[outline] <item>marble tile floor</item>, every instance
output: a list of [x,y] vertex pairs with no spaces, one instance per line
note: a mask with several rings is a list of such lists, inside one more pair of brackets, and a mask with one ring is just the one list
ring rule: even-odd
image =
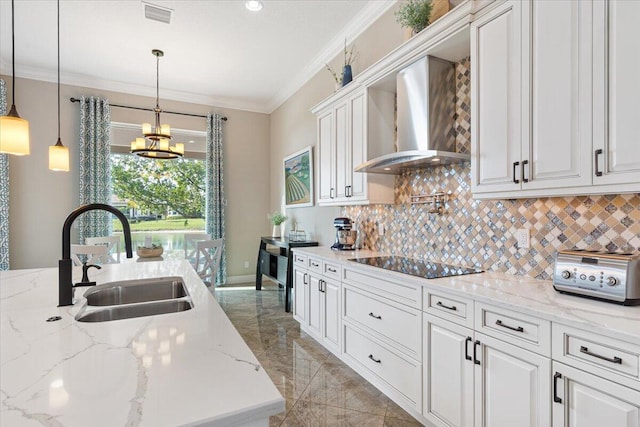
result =
[[264,281],[262,291],[256,291],[250,284],[245,287],[216,288],[215,297],[286,400],[285,412],[270,418],[270,426],[304,427],[327,426],[389,426],[421,426],[416,420],[299,328],[298,322],[294,320],[291,314],[284,311],[284,293],[275,283]]

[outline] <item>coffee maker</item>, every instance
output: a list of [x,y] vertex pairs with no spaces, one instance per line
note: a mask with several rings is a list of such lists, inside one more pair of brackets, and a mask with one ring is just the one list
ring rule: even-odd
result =
[[334,226],[336,229],[336,241],[330,248],[334,250],[356,250],[356,244],[357,230],[352,230],[353,224],[350,218],[342,217],[334,218]]

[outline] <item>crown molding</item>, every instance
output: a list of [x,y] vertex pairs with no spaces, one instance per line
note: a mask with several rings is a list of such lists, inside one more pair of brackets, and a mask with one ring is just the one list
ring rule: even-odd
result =
[[[301,88],[323,68],[325,64],[342,52],[345,38],[349,40],[354,40],[384,13],[400,0],[369,0],[367,5],[344,27],[343,31],[331,39],[313,60],[282,89],[266,102],[251,102],[228,97],[221,97],[164,89],[162,91],[162,99],[259,113],[270,114]],[[65,72],[61,72],[60,78],[61,84],[129,94],[153,98],[157,95],[154,87],[97,78],[85,75]],[[48,82],[57,83],[57,77],[56,70],[27,66],[19,64],[15,77]],[[11,65],[0,56],[0,74],[11,75]]]
[[326,66],[324,65],[344,50],[344,40],[354,40],[383,14],[398,2],[398,0],[385,0],[383,1],[370,1],[366,7],[348,23],[340,34],[335,36],[324,48],[302,71],[295,76],[287,86],[271,98],[267,105],[268,112],[271,113],[281,105],[320,71]]
[[[267,114],[271,113],[264,103],[242,101],[232,98],[212,96],[172,90],[162,89],[161,99],[197,104],[221,108],[226,108],[246,111]],[[79,74],[65,72],[61,72],[60,79],[61,84],[122,93],[153,98],[156,96],[156,88],[154,87],[109,80],[100,79]],[[48,82],[57,83],[57,75],[55,70],[20,65],[16,73],[16,77]],[[0,59],[0,74],[11,76],[11,67]]]

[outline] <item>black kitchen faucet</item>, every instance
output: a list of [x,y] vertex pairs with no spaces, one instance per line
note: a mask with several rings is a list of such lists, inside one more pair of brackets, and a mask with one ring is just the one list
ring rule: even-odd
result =
[[[130,227],[128,221],[122,212],[111,206],[106,204],[93,203],[81,206],[74,210],[65,220],[62,231],[62,259],[59,260],[59,302],[58,306],[68,306],[73,304],[74,286],[72,282],[72,268],[70,235],[71,233],[71,226],[77,217],[86,212],[96,210],[100,210],[113,213],[119,219],[122,224],[127,258],[132,258],[132,248]],[[82,282],[77,285],[83,285]]]

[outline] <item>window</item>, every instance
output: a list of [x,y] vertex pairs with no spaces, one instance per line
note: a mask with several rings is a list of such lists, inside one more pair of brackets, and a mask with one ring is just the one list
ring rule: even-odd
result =
[[[203,233],[205,228],[204,217],[206,179],[204,152],[191,151],[199,145],[196,141],[201,140],[201,148],[205,147],[205,132],[171,130],[175,141],[185,141],[185,158],[173,160],[156,160],[138,157],[128,153],[131,140],[140,135],[140,125],[112,124],[112,139],[111,172],[112,195],[111,204],[121,210],[129,220],[131,228],[133,248],[145,245],[145,239],[150,237],[153,244],[161,244],[167,256],[180,257],[184,256],[184,233]],[[122,227],[118,220],[114,219],[113,226],[114,232],[122,232]]]

